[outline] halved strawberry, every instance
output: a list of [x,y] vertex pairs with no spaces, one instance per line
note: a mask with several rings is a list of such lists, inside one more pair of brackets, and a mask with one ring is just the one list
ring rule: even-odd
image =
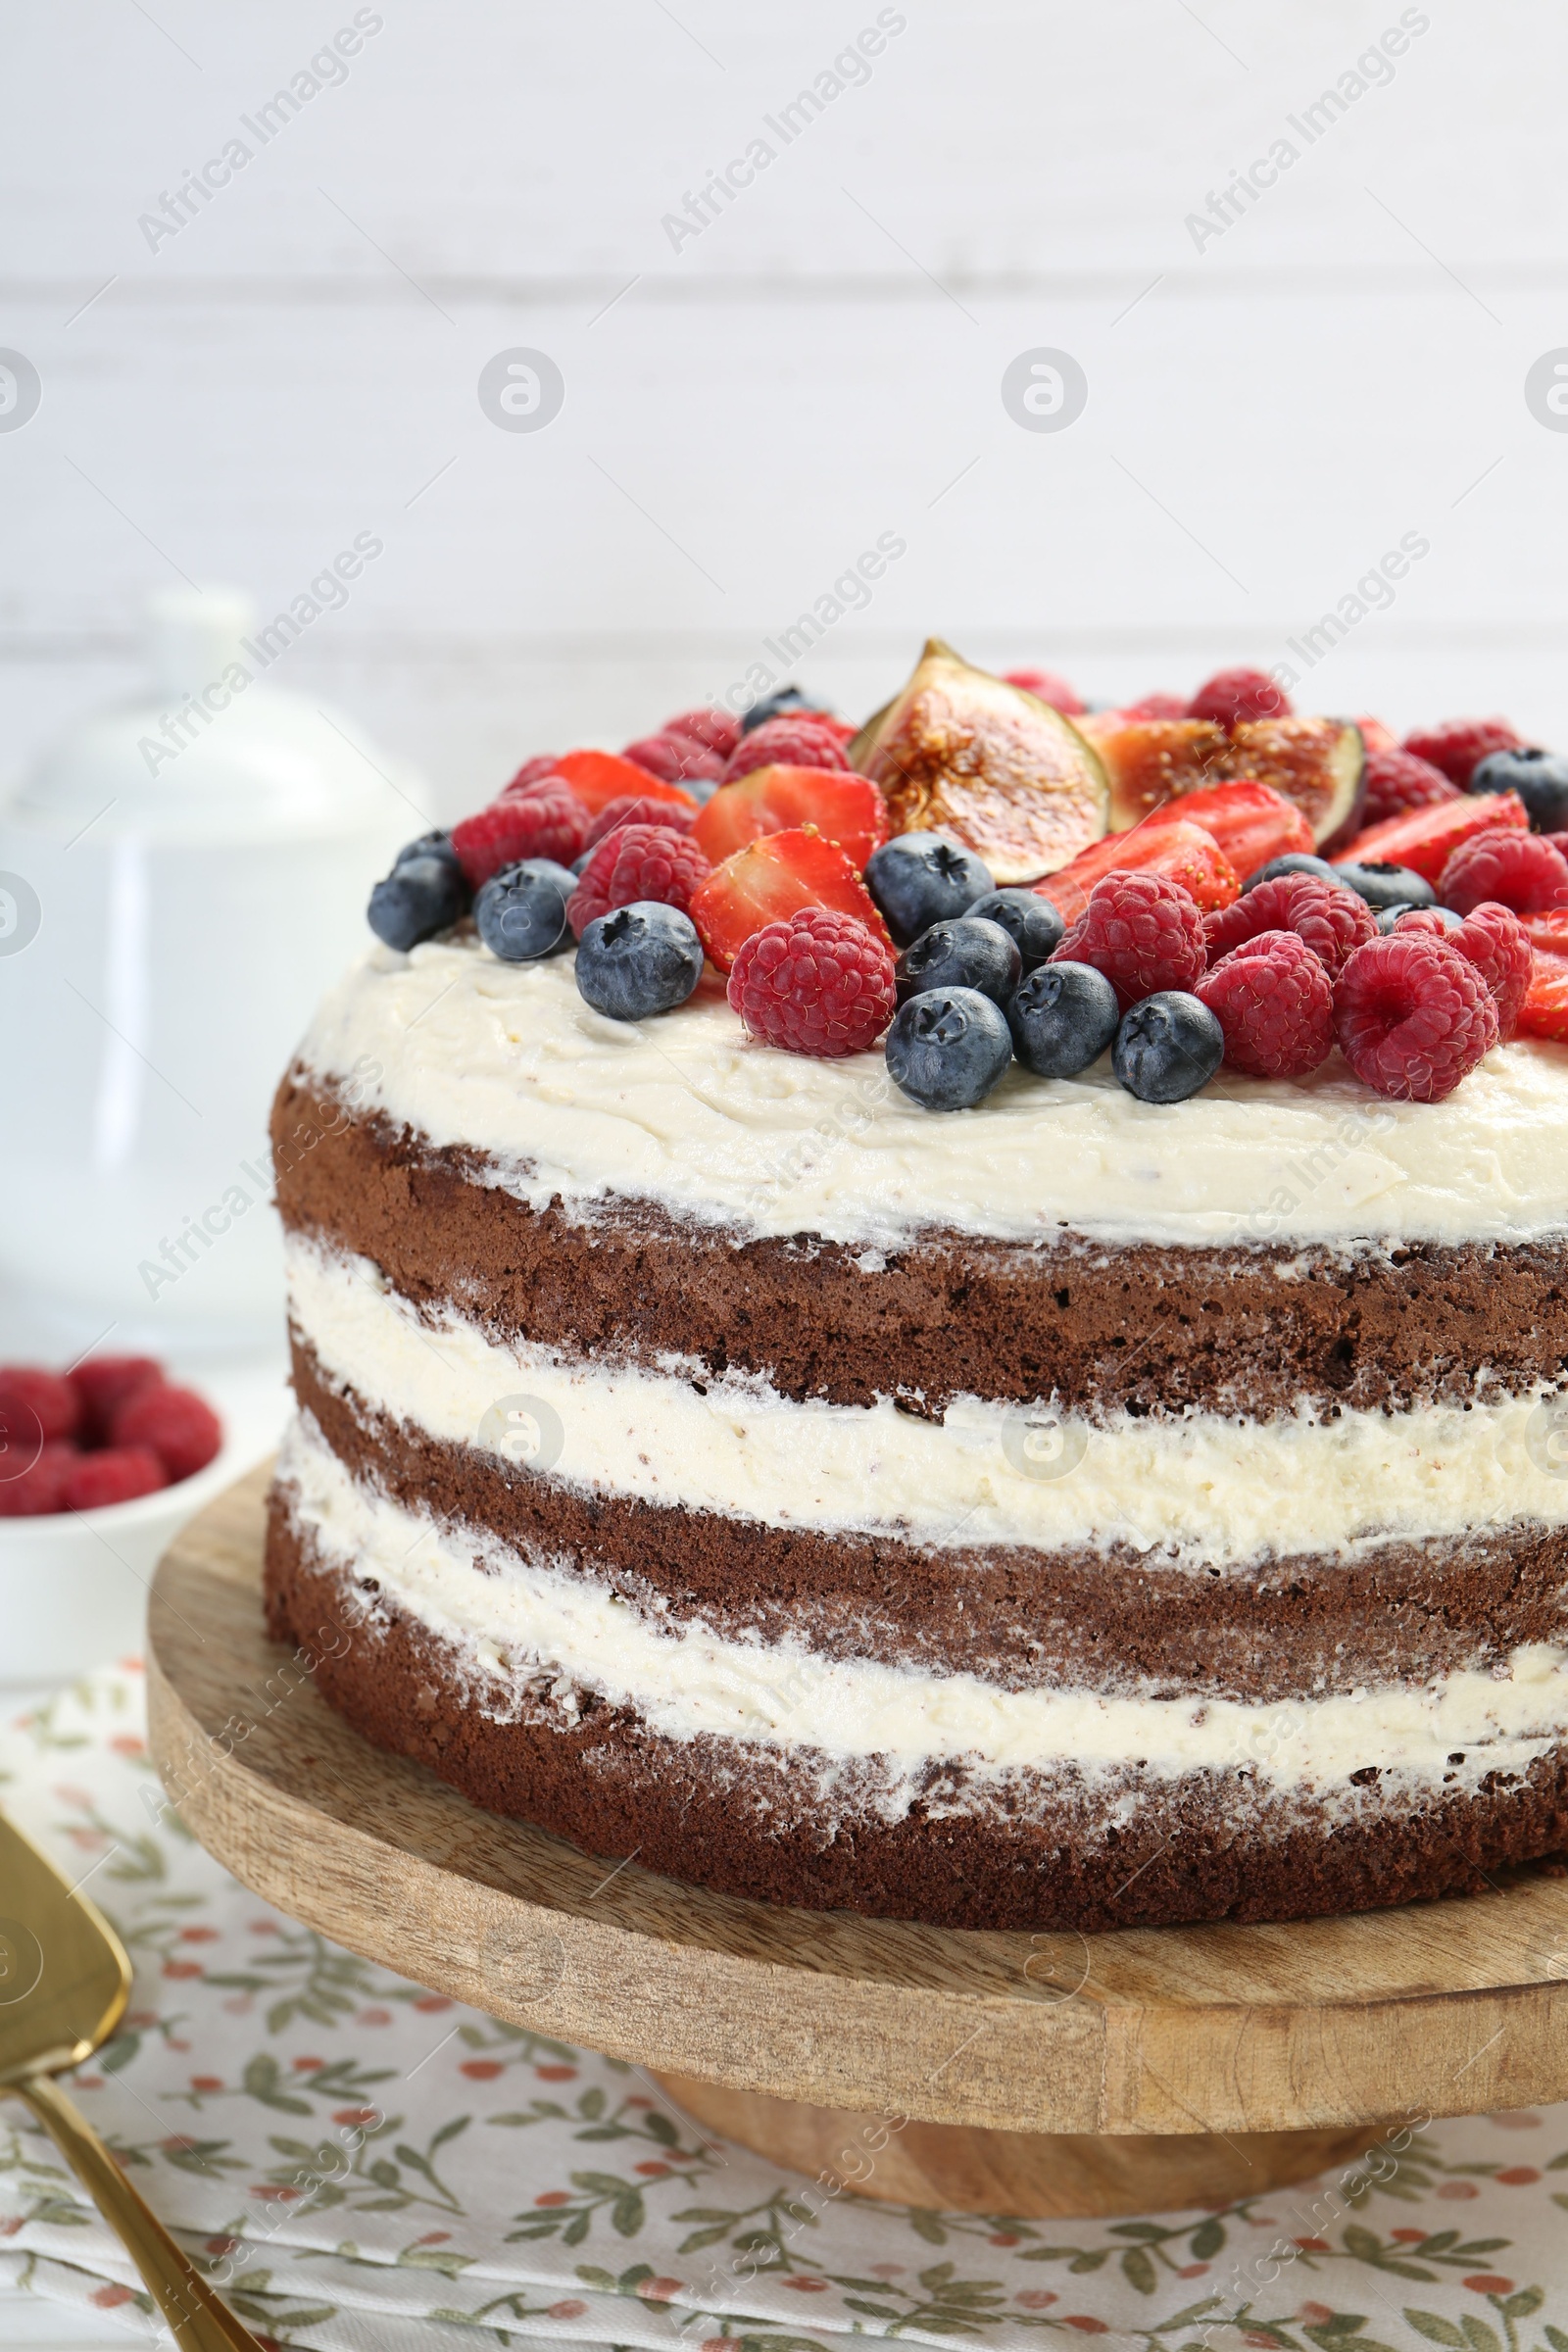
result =
[[1516,793],[1471,796],[1401,813],[1364,829],[1337,852],[1337,862],[1387,862],[1408,867],[1436,886],[1450,854],[1463,843],[1490,829],[1528,829],[1529,815]]
[[856,917],[891,946],[884,920],[846,852],[811,826],[777,831],[755,840],[727,858],[696,888],[689,910],[709,956],[721,970],[728,971],[745,941],[770,921],[786,919],[802,907],[824,907]]
[[1531,1036],[1568,1044],[1568,935],[1552,943],[1553,952],[1544,947],[1536,927],[1563,919],[1559,915],[1523,918],[1534,947],[1532,978],[1518,1017],[1515,1036]]
[[1519,920],[1534,949],[1568,961],[1568,909],[1558,908],[1535,914],[1520,915]]
[[858,871],[889,835],[885,799],[874,783],[853,771],[773,763],[754,770],[716,791],[703,808],[695,828],[695,839],[715,864],[748,843],[768,834],[811,824],[842,848]]
[[1233,903],[1241,892],[1236,870],[1212,834],[1200,825],[1163,817],[1104,838],[1061,870],[1035,885],[1035,893],[1051,900],[1069,924],[1076,922],[1087,907],[1093,886],[1112,870],[1150,870],[1185,886],[1202,912],[1216,911]]
[[674,802],[691,808],[698,807],[695,797],[626,759],[601,750],[587,749],[568,752],[553,761],[553,773],[564,778],[577,798],[594,815],[612,800],[624,795]]
[[1245,878],[1272,858],[1288,853],[1313,853],[1315,842],[1311,825],[1299,808],[1275,789],[1252,778],[1239,778],[1235,781],[1182,794],[1164,813],[1188,823],[1196,823],[1211,834],[1240,877]]

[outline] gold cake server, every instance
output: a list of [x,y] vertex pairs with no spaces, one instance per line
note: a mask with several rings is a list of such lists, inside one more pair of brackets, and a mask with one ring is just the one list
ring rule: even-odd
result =
[[0,1815],[0,2091],[21,2097],[49,2133],[131,2256],[182,2352],[261,2352],[257,2338],[227,2311],[129,2181],[96,2132],[52,2078],[84,2062],[114,2032],[126,2007],[132,1972],[123,1945],[90,1900],[71,1887],[46,1857]]

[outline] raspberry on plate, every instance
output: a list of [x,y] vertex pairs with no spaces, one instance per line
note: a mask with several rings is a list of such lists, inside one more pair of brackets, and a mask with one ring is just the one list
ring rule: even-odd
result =
[[1532,941],[1518,915],[1501,904],[1482,903],[1455,926],[1450,909],[1412,909],[1398,918],[1399,930],[1423,930],[1444,938],[1473,964],[1486,983],[1497,1011],[1499,1042],[1508,1042],[1515,1034],[1522,1006],[1531,984],[1533,965]]
[[608,834],[594,852],[567,906],[568,922],[579,941],[590,922],[619,907],[643,901],[662,903],[689,913],[694,890],[710,872],[710,860],[692,838],[680,831],[657,823],[631,825]]
[[692,832],[699,814],[695,805],[682,806],[642,795],[625,795],[609,802],[590,821],[583,848],[592,850],[611,831],[635,824],[659,825],[685,834]]
[[498,802],[454,827],[451,838],[466,878],[474,890],[504,867],[531,858],[543,858],[569,866],[583,848],[589,820],[586,809],[568,787],[540,786]]
[[1256,1077],[1301,1077],[1320,1065],[1333,1047],[1333,987],[1323,959],[1296,930],[1268,930],[1245,942],[1205,974],[1193,992],[1216,1015],[1225,1037],[1225,1065]]
[[77,1429],[80,1413],[77,1394],[66,1378],[42,1367],[20,1365],[0,1366],[0,1473],[15,1465],[19,1456],[31,1460],[42,1443],[72,1438]]
[[74,1511],[89,1510],[131,1500],[159,1491],[172,1482],[159,1456],[149,1446],[125,1445],[79,1455],[69,1465],[64,1494],[64,1508]]
[[1143,999],[1165,991],[1190,991],[1203,972],[1206,958],[1203,918],[1190,893],[1179,884],[1150,870],[1114,870],[1096,884],[1083,916],[1067,930],[1051,960],[1084,963],[1102,972],[1111,981],[1122,1012]]
[[728,1001],[753,1035],[789,1051],[819,1057],[837,1057],[867,1050],[879,1038],[896,1011],[894,961],[886,943],[858,918],[826,908],[806,907],[785,920],[768,923],[742,944],[726,984]]
[[1443,903],[1463,916],[1485,902],[1498,903],[1518,914],[1538,914],[1568,906],[1568,859],[1544,838],[1515,829],[1482,833],[1456,848],[1443,867],[1438,889]]
[[1332,980],[1355,949],[1376,936],[1376,918],[1365,901],[1352,890],[1329,883],[1312,873],[1293,872],[1257,884],[1228,907],[1204,917],[1204,927],[1210,963],[1216,964],[1247,942],[1265,933],[1287,931],[1297,934],[1324,964]]
[[850,767],[840,727],[814,714],[803,712],[766,720],[744,736],[726,762],[723,779],[727,784],[760,766],[778,764],[842,769]]
[[116,1410],[128,1396],[144,1386],[163,1382],[163,1366],[152,1357],[129,1355],[89,1356],[66,1374],[79,1401],[81,1414],[80,1437],[83,1445],[101,1445],[107,1442],[109,1427]]
[[1496,1007],[1482,974],[1446,940],[1410,927],[1408,922],[1355,950],[1334,987],[1334,1027],[1339,1047],[1358,1078],[1381,1095],[1397,1100],[1432,1102],[1445,1099],[1493,1047],[1499,1033]]
[[1412,730],[1406,737],[1403,749],[1436,767],[1462,791],[1468,785],[1471,774],[1482,760],[1496,750],[1517,748],[1522,741],[1509,722],[1496,715],[1492,718],[1447,720],[1428,729]]
[[81,1458],[75,1446],[66,1441],[53,1441],[44,1445],[32,1464],[12,1477],[0,1476],[0,1518],[51,1515],[66,1508],[66,1491],[73,1464]]
[[1241,723],[1292,716],[1293,708],[1288,697],[1269,674],[1245,665],[1216,672],[1198,689],[1186,709],[1188,718],[1206,720],[1229,729]]
[[1363,771],[1364,796],[1360,816],[1360,830],[1412,809],[1439,805],[1458,798],[1460,790],[1436,766],[1406,750],[1396,747],[1368,751]]
[[709,956],[720,970],[728,972],[746,940],[771,921],[787,920],[803,907],[824,907],[859,920],[876,938],[887,939],[887,927],[867,888],[844,850],[809,826],[767,834],[719,862],[693,895],[690,911]]
[[1408,811],[1364,828],[1335,852],[1336,864],[1394,865],[1407,868],[1435,886],[1454,849],[1481,833],[1501,830],[1529,831],[1529,816],[1517,794],[1512,792],[1476,798],[1461,793],[1454,800]]
[[1058,674],[1035,668],[1023,667],[1001,673],[1003,682],[1028,692],[1064,715],[1075,716],[1086,713],[1088,706],[1074,688]]
[[690,780],[716,782],[725,774],[725,756],[689,736],[667,730],[626,745],[622,756],[666,782],[681,783]]
[[110,1446],[122,1449],[148,1448],[157,1457],[172,1484],[190,1477],[218,1455],[221,1443],[221,1425],[216,1413],[195,1391],[162,1384],[140,1388],[118,1408],[110,1427]]

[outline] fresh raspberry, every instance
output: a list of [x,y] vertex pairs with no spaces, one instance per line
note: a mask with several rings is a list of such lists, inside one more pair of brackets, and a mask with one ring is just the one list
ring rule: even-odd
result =
[[725,756],[685,735],[667,731],[626,745],[621,756],[664,781],[677,784],[691,780],[716,782],[725,775]]
[[574,936],[580,940],[589,922],[606,913],[639,901],[657,901],[689,912],[693,892],[710,871],[710,860],[687,835],[662,823],[630,825],[606,836],[597,847],[566,907]]
[[838,724],[827,722],[815,713],[787,713],[761,723],[742,738],[724,768],[725,783],[764,765],[785,764],[843,769],[851,764],[844,752],[844,737]]
[[728,711],[703,707],[679,713],[667,720],[659,734],[684,736],[726,760],[738,745],[742,731],[740,719]]
[[1112,981],[1122,1010],[1160,990],[1190,991],[1205,969],[1204,921],[1190,892],[1155,872],[1115,870],[1096,884],[1086,910],[1065,934],[1050,960],[1089,963]]
[[1364,768],[1365,793],[1358,822],[1363,828],[1413,808],[1433,806],[1458,798],[1459,789],[1439,769],[1410,752],[1396,748],[1372,750],[1369,746]]
[[787,1050],[820,1057],[836,1057],[867,1050],[886,1029],[896,1010],[895,961],[887,946],[857,918],[824,908],[805,908],[787,920],[766,923],[741,946],[728,979],[728,1001],[752,1034]]
[[1501,904],[1484,903],[1473,908],[1456,930],[1446,926],[1435,909],[1413,909],[1398,919],[1396,930],[1424,930],[1445,940],[1474,965],[1486,983],[1497,1011],[1499,1042],[1508,1042],[1515,1033],[1521,1008],[1531,984],[1534,961],[1531,939],[1516,913]]
[[155,1453],[172,1483],[193,1476],[219,1453],[222,1439],[221,1423],[204,1399],[192,1390],[161,1384],[140,1389],[120,1406],[111,1423],[110,1442],[113,1446],[133,1449],[146,1446]]
[[78,1400],[81,1417],[79,1434],[83,1443],[90,1446],[106,1444],[111,1420],[120,1404],[141,1387],[164,1380],[163,1368],[157,1360],[146,1356],[107,1355],[88,1358],[66,1375]]
[[1297,933],[1323,962],[1332,981],[1354,951],[1377,934],[1376,919],[1368,904],[1355,893],[1308,873],[1293,873],[1259,883],[1227,907],[1205,917],[1204,928],[1211,966],[1250,940],[1264,933],[1283,930]]
[[657,825],[685,834],[691,833],[699,813],[695,805],[689,808],[644,796],[623,795],[610,802],[590,821],[583,845],[584,850],[594,848],[612,831],[634,824]]
[[587,810],[564,783],[559,789],[542,788],[506,798],[455,826],[450,839],[467,880],[474,889],[506,867],[525,858],[542,858],[569,866],[582,850],[589,820]]
[[1337,1042],[1355,1074],[1376,1092],[1393,1099],[1429,1102],[1444,1100],[1497,1042],[1497,1010],[1481,973],[1445,939],[1402,927],[1359,947],[1346,965],[1335,986],[1334,1020]]
[[1249,940],[1200,980],[1194,993],[1215,1015],[1225,1036],[1225,1064],[1252,1076],[1296,1078],[1317,1068],[1333,1048],[1333,987],[1322,959],[1295,930],[1270,930]]
[[130,1500],[164,1489],[171,1481],[157,1453],[146,1446],[122,1446],[79,1455],[69,1465],[64,1494],[64,1508],[84,1511]]
[[1188,713],[1188,705],[1184,699],[1176,695],[1156,691],[1121,708],[1121,717],[1133,721],[1184,720]]
[[526,795],[547,779],[564,781],[557,776],[557,755],[537,755],[524,761],[497,798],[502,799]]
[[40,1366],[0,1365],[0,1475],[20,1458],[31,1460],[42,1443],[74,1437],[81,1415],[77,1396],[67,1379]]
[[1001,673],[1004,682],[1027,691],[1062,714],[1074,716],[1086,713],[1088,706],[1074,688],[1058,674],[1039,669],[1024,667]]
[[82,1458],[75,1447],[67,1441],[55,1441],[44,1445],[35,1461],[19,1475],[7,1478],[0,1469],[0,1518],[50,1515],[66,1508],[66,1491],[73,1464]]
[[1228,729],[1240,723],[1292,716],[1294,709],[1285,693],[1268,674],[1251,667],[1241,666],[1217,672],[1200,686],[1186,708],[1187,717],[1210,721]]
[[1453,719],[1429,728],[1410,731],[1402,748],[1436,767],[1462,791],[1468,784],[1470,776],[1479,761],[1495,750],[1517,748],[1522,741],[1509,722],[1497,716],[1484,719]]
[[1445,863],[1438,888],[1443,904],[1464,916],[1483,902],[1497,902],[1519,914],[1538,914],[1568,906],[1568,859],[1544,837],[1510,829],[1485,832],[1458,846]]

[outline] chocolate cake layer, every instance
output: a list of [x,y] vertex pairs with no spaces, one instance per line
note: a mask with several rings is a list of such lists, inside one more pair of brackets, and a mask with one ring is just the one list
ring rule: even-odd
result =
[[[1195,1774],[1170,1784],[1137,1786],[1135,1773],[1090,1785],[1069,1775],[1002,1792],[993,1804],[954,1806],[964,1790],[957,1771],[944,1767],[909,1809],[890,1818],[871,1800],[823,1805],[813,1757],[707,1737],[683,1742],[660,1738],[633,1714],[583,1695],[573,1715],[539,1691],[512,1722],[495,1721],[471,1700],[451,1652],[413,1619],[382,1608],[379,1623],[356,1623],[339,1655],[321,1654],[317,1678],[324,1698],[378,1746],[422,1762],[480,1806],[534,1823],[610,1861],[635,1854],[640,1867],[741,1896],[963,1928],[1088,1931],[1215,1920],[1283,1920],[1481,1889],[1498,1869],[1555,1853],[1568,1844],[1568,1757],[1559,1749],[1521,1776],[1495,1775],[1474,1791],[1436,1789],[1420,1800],[1386,1802],[1375,1787],[1331,1816],[1309,1797],[1287,1803],[1245,1775]],[[267,1603],[273,1638],[292,1644],[354,1616],[344,1578],[321,1567],[275,1494],[268,1542]]]
[[296,1336],[293,1373],[297,1397],[351,1473],[403,1504],[569,1565],[667,1622],[699,1621],[720,1633],[950,1674],[963,1672],[1011,1690],[1062,1686],[1259,1701],[1427,1681],[1463,1667],[1489,1669],[1523,1644],[1568,1642],[1568,1529],[1481,1530],[1461,1540],[1392,1541],[1349,1560],[1298,1557],[1224,1576],[1152,1563],[1130,1549],[1054,1554],[1016,1545],[930,1547],[886,1537],[777,1528],[623,1496],[596,1494],[386,1419],[372,1401],[339,1390]]
[[651,1364],[671,1353],[764,1375],[785,1397],[862,1405],[890,1394],[912,1410],[940,1416],[954,1396],[1053,1400],[1097,1420],[1114,1412],[1240,1411],[1266,1418],[1307,1399],[1354,1408],[1396,1408],[1558,1381],[1568,1361],[1568,1244],[1418,1244],[1348,1253],[1246,1240],[1224,1248],[994,1243],[944,1231],[874,1261],[862,1250],[812,1240],[752,1240],[623,1201],[586,1222],[553,1205],[538,1214],[493,1181],[473,1153],[432,1150],[414,1134],[350,1110],[298,1068],[280,1088],[272,1113],[278,1198],[285,1224],[373,1259],[413,1302],[456,1302],[498,1342],[517,1336],[583,1356]]

